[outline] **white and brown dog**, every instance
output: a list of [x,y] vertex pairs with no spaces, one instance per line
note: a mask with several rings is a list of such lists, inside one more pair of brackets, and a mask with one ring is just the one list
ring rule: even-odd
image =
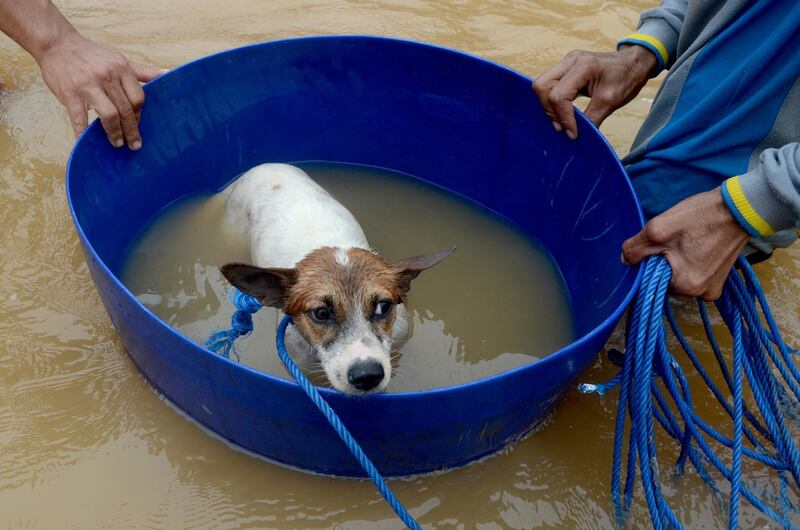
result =
[[283,164],[264,164],[247,171],[223,192],[229,194],[225,221],[248,238],[253,265],[235,263],[224,265],[220,270],[231,284],[243,292],[255,296],[266,306],[278,308],[291,316],[295,324],[286,334],[287,347],[292,354],[308,353],[318,359],[333,387],[347,394],[365,394],[385,390],[391,376],[390,353],[400,347],[407,337],[409,329],[404,302],[412,281],[420,272],[437,264],[454,251],[454,246],[436,253],[408,258],[393,264],[387,262],[371,250],[362,229],[352,214],[299,168]]

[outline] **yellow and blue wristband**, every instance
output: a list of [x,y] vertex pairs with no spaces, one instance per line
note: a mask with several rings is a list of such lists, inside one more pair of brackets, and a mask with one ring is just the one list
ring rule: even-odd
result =
[[721,187],[723,199],[730,211],[742,227],[753,237],[759,237],[773,235],[775,232],[774,228],[763,218],[749,202],[743,190],[739,176],[735,176],[724,181]]
[[642,46],[650,50],[655,56],[658,62],[658,71],[664,70],[669,62],[669,53],[663,42],[649,34],[643,33],[633,33],[620,40],[617,44],[617,48],[625,44],[634,44]]

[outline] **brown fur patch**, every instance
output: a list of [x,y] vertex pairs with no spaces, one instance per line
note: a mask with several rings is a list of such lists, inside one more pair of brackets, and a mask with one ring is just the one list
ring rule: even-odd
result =
[[[368,250],[354,248],[347,251],[348,265],[341,265],[335,258],[336,248],[326,247],[312,252],[296,265],[297,280],[288,293],[284,311],[292,316],[300,332],[314,345],[331,342],[347,322],[361,315],[371,321],[375,305],[379,300],[389,300],[395,304],[404,303],[405,293],[401,287],[397,268]],[[388,317],[371,322],[374,330],[378,336],[390,336],[395,315],[394,310]],[[334,313],[335,323],[321,324],[314,321],[307,313],[319,307],[327,307]]]

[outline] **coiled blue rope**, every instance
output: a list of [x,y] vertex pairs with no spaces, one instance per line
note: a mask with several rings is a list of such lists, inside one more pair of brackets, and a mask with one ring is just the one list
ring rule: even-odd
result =
[[[726,359],[714,334],[705,304],[699,301],[699,310],[707,336],[731,399],[715,383],[681,332],[669,308],[667,290],[671,276],[670,265],[662,255],[645,260],[642,285],[629,312],[625,354],[621,371],[607,383],[579,385],[581,392],[603,394],[616,387],[620,388],[615,425],[612,472],[612,495],[618,524],[623,525],[632,502],[638,467],[650,515],[656,529],[682,526],[661,492],[660,472],[655,447],[655,421],[681,445],[675,471],[681,473],[687,460],[716,495],[720,493],[708,470],[713,468],[730,483],[728,520],[729,528],[738,528],[740,498],[744,499],[784,528],[794,528],[788,516],[799,511],[789,500],[789,475],[800,488],[800,452],[787,424],[800,418],[800,373],[793,358],[795,352],[785,344],[754,272],[743,257],[738,260],[739,271],[732,271],[725,284],[723,295],[716,305],[734,341],[730,360]],[[686,373],[667,347],[664,318],[693,366],[731,420],[732,436],[727,438],[698,416],[694,409]],[[773,468],[778,476],[778,495],[765,490],[758,492],[742,478],[742,464],[745,457]],[[622,485],[624,435],[627,416],[630,420],[624,489]],[[730,450],[730,465],[726,465],[709,443],[709,439]],[[750,389],[756,408],[745,405],[745,382]]]
[[[292,320],[287,314],[281,321],[276,332],[276,344],[279,357],[287,369],[301,388],[322,413],[365,471],[383,497],[406,526],[413,530],[421,530],[420,526],[392,492],[383,477],[335,412],[301,371],[286,350],[285,341],[285,333]],[[237,310],[232,316],[230,329],[217,332],[211,335],[204,345],[209,349],[228,358],[232,352],[238,359],[239,356],[235,349],[235,340],[253,331],[252,315],[259,310],[262,306],[256,298],[231,288],[227,297]]]

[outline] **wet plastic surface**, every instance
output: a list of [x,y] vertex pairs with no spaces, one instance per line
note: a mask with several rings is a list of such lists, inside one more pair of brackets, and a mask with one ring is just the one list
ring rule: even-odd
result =
[[67,194],[89,267],[107,311],[134,362],[157,389],[202,424],[237,444],[277,462],[328,474],[362,475],[358,465],[319,412],[296,385],[216,356],[178,333],[143,307],[117,279],[127,245],[160,210],[187,194],[219,189],[231,178],[259,163],[322,160],[373,165],[406,172],[472,199],[513,221],[547,248],[557,262],[569,290],[578,340],[542,361],[466,385],[428,391],[352,398],[324,389],[323,394],[380,469],[386,475],[404,475],[458,466],[499,450],[537,426],[597,354],[624,310],[637,284],[638,271],[620,263],[621,242],[642,228],[641,212],[623,170],[611,148],[587,120],[579,115],[579,139],[574,142],[555,132],[530,89],[530,78],[471,55],[424,44],[376,37],[312,37],[247,46],[201,59],[164,75],[146,86],[147,108],[140,126],[146,145],[137,153],[111,148],[97,122],[77,142],[67,170]]

